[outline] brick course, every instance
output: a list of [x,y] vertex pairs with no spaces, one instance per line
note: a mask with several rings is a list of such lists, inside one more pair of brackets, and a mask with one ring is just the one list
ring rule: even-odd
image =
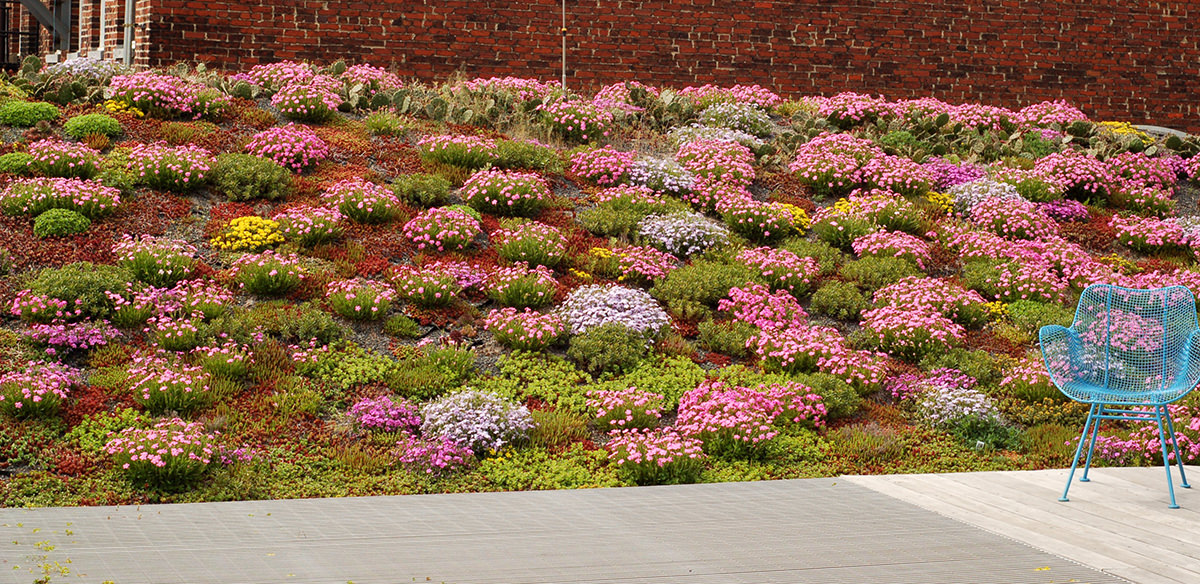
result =
[[[978,102],[1015,108],[1045,99],[1067,99],[1095,118],[1168,125],[1200,134],[1200,105],[1187,90],[1200,73],[1200,35],[1195,24],[1200,8],[1190,1],[1061,0],[1053,3],[1012,0],[909,1],[897,0],[697,0],[689,2],[612,0],[568,1],[568,86],[586,89],[629,78],[664,85],[757,83],[789,96],[859,91],[896,99],[931,95],[950,102]],[[337,59],[391,67],[402,75],[436,81],[458,72],[471,76],[515,75],[557,80],[560,72],[560,3],[555,0],[504,2],[489,0],[374,0],[370,2],[323,0],[138,0],[138,23],[149,23],[139,34],[138,63],[153,66],[197,60],[234,69],[286,59],[328,63]],[[107,11],[121,15],[119,2],[108,1]]]

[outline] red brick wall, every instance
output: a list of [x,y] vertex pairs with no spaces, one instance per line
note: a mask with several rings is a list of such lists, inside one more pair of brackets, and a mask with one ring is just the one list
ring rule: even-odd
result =
[[[591,87],[628,78],[664,85],[757,83],[790,96],[855,91],[882,94],[891,99],[930,95],[952,102],[975,101],[1014,108],[1045,99],[1068,99],[1094,118],[1169,125],[1200,134],[1200,104],[1188,87],[1200,74],[1200,4],[1191,1],[1065,0],[1038,3],[1025,0],[810,0],[788,1],[704,0],[691,1],[568,0],[568,86]],[[392,67],[402,74],[438,81],[459,70],[471,76],[514,75],[558,79],[560,62],[560,3],[556,0],[495,1],[491,0],[138,0],[149,5],[149,43],[139,57],[151,66],[198,59],[235,68],[286,59],[327,63],[340,58]]]

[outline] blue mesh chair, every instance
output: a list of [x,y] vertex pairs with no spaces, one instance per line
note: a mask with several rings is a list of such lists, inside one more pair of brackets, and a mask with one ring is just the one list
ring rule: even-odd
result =
[[1092,285],[1083,291],[1071,328],[1054,325],[1042,327],[1039,336],[1044,361],[1053,383],[1071,399],[1091,405],[1061,500],[1065,501],[1086,440],[1089,444],[1081,482],[1086,482],[1101,420],[1157,422],[1170,496],[1170,508],[1177,508],[1171,474],[1168,440],[1178,462],[1183,488],[1189,488],[1167,405],[1185,396],[1200,380],[1200,343],[1195,298],[1187,288],[1178,286],[1149,290],[1138,290],[1109,285]]

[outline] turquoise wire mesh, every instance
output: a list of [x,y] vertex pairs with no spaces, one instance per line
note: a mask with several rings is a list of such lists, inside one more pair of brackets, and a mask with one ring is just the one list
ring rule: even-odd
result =
[[1092,285],[1082,293],[1072,327],[1046,326],[1039,333],[1044,360],[1052,381],[1065,395],[1082,402],[1139,405],[1161,405],[1177,400],[1191,390],[1200,378],[1200,341],[1193,343],[1197,329],[1197,316],[1194,295],[1186,288],[1178,286],[1149,290],[1132,289],[1109,285]]

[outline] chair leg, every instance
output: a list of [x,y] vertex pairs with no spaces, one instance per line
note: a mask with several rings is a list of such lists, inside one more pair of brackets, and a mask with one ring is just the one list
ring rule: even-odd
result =
[[1098,405],[1092,404],[1085,422],[1085,424],[1081,433],[1078,445],[1073,457],[1071,469],[1062,495],[1059,500],[1063,502],[1068,501],[1068,492],[1073,480],[1074,474],[1078,465],[1084,442],[1087,438],[1089,429],[1093,422],[1093,415],[1095,415]]
[[1167,476],[1167,480],[1170,499],[1169,509],[1178,509],[1173,488],[1173,482],[1170,471],[1171,465],[1168,454],[1167,442],[1163,424],[1163,418],[1165,414],[1166,406],[1156,406],[1155,411],[1156,420],[1158,427],[1161,448],[1164,461],[1164,466]]
[[[1093,420],[1092,429],[1092,433],[1089,444],[1083,475],[1079,482],[1090,482],[1088,475],[1094,452],[1095,445],[1098,437],[1098,430],[1101,419],[1097,418]],[[1105,410],[1103,406],[1096,405],[1096,413],[1091,415],[1103,415]]]
[[1164,411],[1167,423],[1167,430],[1171,441],[1181,477],[1181,488],[1190,488],[1190,485],[1187,481],[1183,461],[1178,446],[1178,439],[1173,427],[1173,422],[1169,410],[1164,405]]

